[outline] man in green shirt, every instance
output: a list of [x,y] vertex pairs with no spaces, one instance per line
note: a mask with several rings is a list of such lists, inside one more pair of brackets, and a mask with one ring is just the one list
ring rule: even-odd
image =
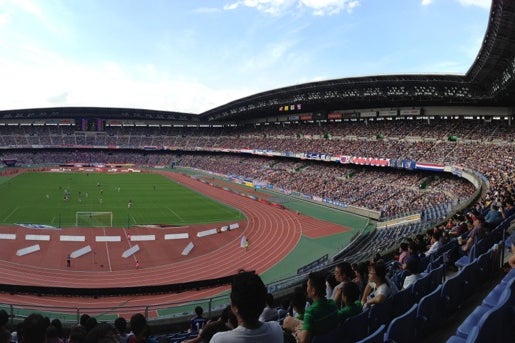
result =
[[357,284],[351,281],[344,284],[342,288],[342,297],[343,305],[342,309],[338,310],[338,316],[340,319],[342,321],[358,314],[362,311],[362,305],[360,299],[360,293],[359,288]]
[[294,333],[294,335],[299,343],[305,343],[310,342],[313,336],[325,334],[336,328],[339,322],[336,305],[334,301],[325,297],[326,293],[325,288],[325,275],[321,272],[314,272],[309,274],[307,284],[307,297],[311,299],[312,303],[306,311],[304,315],[304,320],[302,326],[297,328]]

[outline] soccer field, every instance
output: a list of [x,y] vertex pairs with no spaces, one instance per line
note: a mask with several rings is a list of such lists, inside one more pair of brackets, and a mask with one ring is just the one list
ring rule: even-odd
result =
[[111,226],[111,217],[113,227],[127,227],[137,225],[159,224],[172,225],[185,225],[199,223],[211,223],[244,219],[243,214],[237,210],[203,196],[160,175],[145,173],[130,173],[118,174],[96,173],[41,173],[29,172],[23,173],[0,184],[0,224],[31,224],[48,225],[56,227],[95,226]]

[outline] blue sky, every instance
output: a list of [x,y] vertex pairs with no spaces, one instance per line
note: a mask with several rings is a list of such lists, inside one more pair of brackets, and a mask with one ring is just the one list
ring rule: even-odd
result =
[[465,74],[477,55],[488,24],[490,0],[0,0],[0,110],[62,106],[91,106],[124,107],[199,113],[240,98],[260,92],[307,82],[357,76],[393,74]]

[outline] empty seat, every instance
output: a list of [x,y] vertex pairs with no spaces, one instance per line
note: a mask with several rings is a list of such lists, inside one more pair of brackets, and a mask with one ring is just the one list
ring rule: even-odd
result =
[[461,270],[453,277],[448,279],[443,283],[442,288],[441,295],[444,300],[444,305],[445,313],[448,315],[452,314],[459,308],[463,305],[465,297],[464,294],[463,289],[465,286],[465,279],[464,275]]
[[417,310],[418,304],[414,304],[407,312],[400,316],[393,319],[389,325],[384,336],[384,342],[406,343],[417,342]]
[[386,330],[386,325],[383,324],[374,332],[365,338],[361,340],[360,340],[356,343],[383,343],[383,337]]
[[430,332],[434,329],[439,327],[442,323],[444,318],[444,300],[441,294],[442,285],[438,285],[436,289],[421,299],[418,304],[417,314],[417,318],[419,323],[419,335],[421,336]]
[[414,282],[413,286],[412,287],[412,292],[414,301],[418,302],[422,297],[429,293],[430,290],[431,280],[430,274],[428,274]]

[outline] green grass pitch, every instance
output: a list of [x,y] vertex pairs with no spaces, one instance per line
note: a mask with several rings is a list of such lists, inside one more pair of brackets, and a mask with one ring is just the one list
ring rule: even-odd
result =
[[[105,173],[39,173],[27,172],[0,183],[0,224],[33,224],[50,225],[56,227],[76,227],[76,212],[112,212],[113,227],[125,227],[148,224],[186,225],[198,223],[213,223],[225,221],[240,220],[244,218],[243,214],[237,210],[208,198],[172,181],[161,175],[144,173],[109,174]],[[89,226],[81,218],[79,225]],[[70,194],[68,199],[64,199],[67,190]],[[132,204],[129,209],[129,200]]]

